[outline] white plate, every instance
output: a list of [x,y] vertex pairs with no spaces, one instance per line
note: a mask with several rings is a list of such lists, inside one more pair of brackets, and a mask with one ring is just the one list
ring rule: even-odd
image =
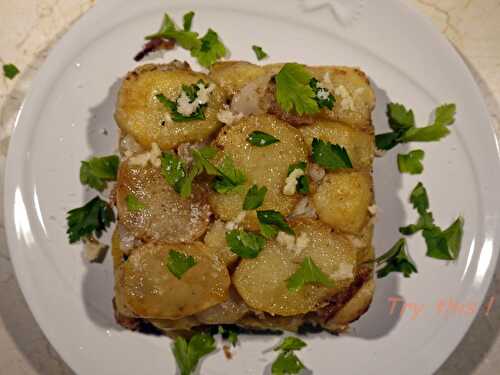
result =
[[[33,89],[22,108],[10,146],[6,176],[5,219],[11,255],[21,287],[35,317],[50,341],[72,368],[79,374],[174,374],[175,365],[167,337],[153,337],[122,330],[114,322],[111,303],[113,284],[110,259],[103,265],[88,265],[81,259],[81,246],[71,246],[67,243],[65,216],[67,209],[79,206],[94,194],[82,188],[78,178],[79,162],[90,155],[110,153],[117,145],[117,131],[112,117],[119,78],[136,65],[132,59],[143,43],[142,37],[158,28],[164,10],[179,20],[184,12],[195,9],[194,29],[203,32],[210,26],[218,31],[231,51],[231,58],[255,61],[250,45],[259,44],[272,56],[268,62],[298,61],[310,64],[340,64],[360,66],[370,77],[376,89],[377,103],[374,119],[378,133],[386,129],[385,104],[389,100],[407,103],[415,110],[419,123],[424,124],[433,108],[443,102],[456,102],[459,114],[450,136],[437,143],[419,144],[426,152],[424,173],[416,177],[398,174],[395,160],[396,150],[375,162],[375,186],[380,213],[376,233],[377,253],[384,252],[398,237],[397,226],[415,221],[415,214],[407,202],[408,194],[417,181],[422,180],[429,191],[432,209],[440,225],[446,226],[460,213],[466,218],[462,253],[458,262],[449,264],[425,257],[424,243],[418,234],[409,240],[411,252],[419,267],[419,274],[407,280],[394,275],[379,281],[373,305],[349,334],[339,337],[323,334],[307,336],[308,347],[299,354],[307,366],[317,374],[429,374],[437,369],[460,341],[475,316],[475,312],[455,312],[443,317],[435,309],[440,299],[457,303],[481,305],[496,264],[499,235],[499,161],[497,146],[484,103],[477,88],[463,62],[447,41],[424,19],[399,1],[275,1],[236,2],[231,0],[191,1],[101,1],[70,30],[53,50],[33,84]],[[262,374],[275,356],[269,349],[279,341],[275,336],[244,337],[233,360],[227,361],[220,351],[203,361],[202,374]],[[414,320],[408,312],[400,316],[399,308],[391,315],[389,310],[391,297],[425,306],[423,313]],[[176,50],[165,54],[164,59],[190,59],[186,51]]]

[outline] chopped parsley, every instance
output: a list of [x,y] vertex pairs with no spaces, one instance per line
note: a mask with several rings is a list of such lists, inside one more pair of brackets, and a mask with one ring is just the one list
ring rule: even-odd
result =
[[294,110],[300,115],[307,114],[313,114],[319,112],[319,107],[316,99],[316,94],[310,84],[311,79],[314,77],[306,70],[304,66],[296,63],[286,63],[275,77],[276,85],[276,99],[281,108],[288,113]]
[[218,173],[213,182],[213,187],[216,192],[221,193],[227,193],[234,190],[240,186],[246,181],[246,177],[244,173],[240,170],[235,167],[232,159],[228,156],[226,156],[223,161],[221,165],[218,169]]
[[177,156],[170,152],[163,152],[161,159],[161,172],[165,179],[168,184],[173,187],[178,192],[181,190],[179,185],[180,181],[186,177],[186,172],[184,164]]
[[411,273],[418,273],[416,266],[409,256],[405,239],[401,238],[384,254],[372,261],[374,263],[378,266],[382,265],[384,266],[377,271],[377,277],[382,278],[393,272],[397,272],[402,273],[406,277],[410,277]]
[[292,292],[296,292],[300,290],[304,285],[310,283],[314,283],[321,284],[329,288],[333,287],[333,283],[321,270],[313,261],[310,256],[305,257],[298,270],[289,278],[287,282],[288,290]]
[[127,209],[130,211],[138,211],[142,210],[146,208],[146,206],[133,195],[132,194],[128,194],[125,199],[127,205]]
[[197,263],[193,256],[189,255],[189,256],[175,250],[170,250],[167,260],[167,268],[177,279],[181,279],[182,275],[197,264]]
[[113,210],[109,204],[97,196],[81,207],[70,210],[67,214],[67,224],[68,226],[67,233],[69,237],[69,242],[73,243],[93,235],[98,239],[110,224],[115,221],[115,216]]
[[195,84],[189,85],[182,85],[182,89],[180,94],[176,101],[172,101],[167,98],[162,94],[156,94],[155,96],[158,101],[166,107],[170,111],[171,119],[175,122],[182,122],[198,120],[205,120],[205,115],[204,113],[205,107],[209,104],[205,103],[197,103],[196,108],[190,115],[186,115],[179,112],[178,108],[179,102],[185,94],[190,105],[191,104],[198,100],[198,92],[202,84],[205,88],[208,85],[201,80]]
[[270,145],[281,141],[278,139],[271,135],[267,133],[260,131],[254,131],[248,135],[247,139],[249,143],[253,145],[258,147],[262,147]]
[[262,47],[255,45],[253,45],[252,48],[256,56],[257,60],[259,60],[259,61],[264,59],[269,56],[268,55],[262,48]]
[[195,14],[193,11],[191,11],[183,15],[183,30],[186,31],[190,31],[192,26],[192,21]]
[[282,231],[292,235],[295,233],[291,228],[286,221],[284,217],[280,212],[272,210],[261,210],[257,212],[257,217],[259,221],[262,235],[267,238],[271,238],[275,237],[278,233],[278,231]]
[[[307,175],[301,175],[297,180],[296,191],[297,191],[302,194],[306,194],[309,193],[309,179]],[[289,176],[295,169],[299,169],[305,172],[307,167],[307,163],[304,161],[300,161],[300,162],[293,164],[289,166],[287,176]]]
[[314,99],[317,103],[319,108],[327,108],[330,110],[332,110],[335,103],[335,99],[333,95],[329,91],[328,89],[320,85],[318,85],[319,81],[315,78],[311,78],[309,84],[314,92]]
[[352,164],[347,152],[345,148],[336,144],[333,144],[329,142],[326,142],[315,137],[312,142],[312,155],[313,161],[322,167],[330,171],[334,171],[338,169],[345,168],[352,168]]
[[19,70],[14,64],[4,64],[3,67],[4,76],[7,78],[12,80],[15,76],[19,74],[20,71]]
[[413,150],[406,154],[398,154],[397,158],[398,168],[401,173],[418,174],[422,173],[423,169],[423,166],[421,162],[424,158],[425,154],[423,150]]
[[253,233],[235,229],[230,231],[226,233],[226,241],[231,251],[243,258],[249,259],[256,258],[266,243],[266,239],[261,236]]
[[198,62],[204,67],[208,68],[217,61],[217,60],[226,56],[227,52],[226,48],[215,31],[210,28],[205,35],[200,39],[200,45],[191,49],[191,55],[197,58]]
[[202,357],[212,352],[216,349],[215,345],[215,341],[213,337],[205,333],[197,333],[188,340],[180,336],[175,339],[172,349],[181,375],[190,375],[195,371],[199,361]]
[[415,233],[421,231],[426,243],[427,249],[426,255],[433,258],[444,260],[454,260],[458,258],[463,234],[463,229],[464,221],[462,217],[457,218],[445,231],[435,224],[432,213],[429,210],[429,202],[426,190],[420,181],[410,194],[410,201],[419,214],[419,218],[416,224],[412,224],[404,227],[399,228],[400,233],[406,235],[410,235]]
[[400,143],[415,142],[423,142],[436,141],[446,136],[449,132],[448,126],[453,125],[456,108],[455,104],[445,104],[436,108],[435,113],[435,118],[433,123],[424,127],[416,127],[414,115],[412,109],[407,109],[404,105],[396,103],[389,103],[387,106],[387,115],[392,132],[385,133],[377,135],[375,140],[377,148],[383,150],[388,150]]
[[[190,50],[197,48],[202,44],[198,37],[198,33],[185,30],[178,29],[171,17],[165,12],[162,24],[159,31],[156,33],[146,36],[145,39],[149,40],[161,38],[170,39],[174,40],[183,48]],[[187,13],[184,17],[189,16]],[[192,15],[191,18],[192,21]]]
[[94,157],[86,161],[81,161],[80,174],[80,180],[82,184],[87,185],[99,191],[104,190],[107,186],[107,182],[116,180],[119,163],[119,157],[115,155],[109,155],[111,156],[98,157]]
[[248,191],[245,197],[243,205],[243,210],[253,210],[259,208],[262,204],[264,200],[265,196],[267,192],[267,188],[264,186],[259,189],[257,185],[253,185]]
[[271,369],[271,373],[274,375],[297,374],[301,372],[305,367],[304,365],[296,355],[294,352],[300,350],[307,345],[301,339],[290,336],[285,338],[279,346],[274,349],[276,351],[281,351],[277,358],[273,363]]

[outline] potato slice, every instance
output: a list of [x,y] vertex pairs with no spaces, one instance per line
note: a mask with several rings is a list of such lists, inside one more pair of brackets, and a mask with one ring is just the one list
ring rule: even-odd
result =
[[188,331],[195,327],[200,325],[200,322],[196,318],[192,316],[187,317],[175,320],[163,319],[152,319],[148,320],[150,323],[160,330],[167,334],[171,333],[173,331]]
[[335,315],[332,319],[333,323],[341,325],[343,324],[347,324],[356,320],[367,311],[371,303],[375,290],[375,283],[373,279],[369,279],[356,293]]
[[223,302],[197,314],[196,317],[201,323],[208,324],[234,324],[245,315],[249,312],[249,309],[242,299],[232,287],[229,292],[230,297],[227,301]]
[[347,170],[342,172],[328,173],[322,181],[312,199],[313,204],[321,220],[336,229],[350,233],[358,233],[366,223],[368,219],[368,208],[372,203],[373,197],[371,176],[367,172],[351,171]]
[[[227,270],[216,256],[211,256],[206,247],[203,243],[181,244],[151,243],[135,249],[127,260],[121,267],[121,273],[119,281],[123,295],[123,303],[137,316],[146,318],[167,319],[179,319],[197,313],[228,299],[230,280]],[[179,280],[167,269],[168,253],[173,250],[195,258],[196,264],[184,273]]]
[[[243,259],[238,266],[232,277],[233,283],[245,302],[253,309],[283,316],[290,316],[314,311],[322,306],[327,298],[341,291],[350,285],[354,278],[354,269],[356,262],[356,252],[348,239],[335,233],[326,225],[318,221],[304,219],[291,224],[297,236],[304,233],[310,241],[298,256],[294,250],[274,241],[269,241],[256,259]],[[332,288],[317,284],[307,284],[297,292],[290,292],[287,287],[287,281],[298,269],[301,262],[307,256],[311,257],[314,262],[335,284]]]
[[160,93],[169,99],[175,101],[180,94],[182,85],[196,84],[199,80],[203,80],[206,84],[213,83],[206,74],[196,73],[187,68],[180,68],[175,65],[157,65],[149,64],[140,67],[128,74],[123,83],[119,92],[115,118],[117,123],[124,133],[132,135],[143,147],[149,149],[154,141],[164,150],[173,148],[182,143],[203,140],[223,126],[217,119],[217,113],[221,108],[224,100],[222,90],[217,86],[210,95],[210,99],[204,111],[206,119],[182,122],[169,121],[168,116],[170,112],[165,106],[156,99],[155,95]]
[[222,62],[218,62],[211,66],[209,77],[221,87],[227,98],[231,97],[243,88],[247,84],[265,74],[265,71],[263,67],[243,61],[224,61]]
[[238,255],[231,251],[226,241],[226,230],[225,225],[222,221],[216,220],[210,227],[205,236],[204,241],[205,245],[216,254],[223,263],[228,267],[232,267],[239,258]]
[[373,161],[374,147],[374,139],[373,135],[359,130],[347,125],[337,122],[321,121],[312,125],[304,126],[299,128],[305,140],[309,147],[310,152],[312,152],[312,142],[315,137],[325,141],[345,147],[354,168],[371,170]]
[[[202,236],[208,227],[210,211],[206,198],[208,190],[199,184],[193,184],[193,192],[190,198],[184,199],[166,182],[159,169],[149,166],[145,167],[131,166],[124,161],[120,166],[116,188],[116,195],[118,211],[120,222],[133,234],[138,238],[144,240],[161,240],[169,242],[191,242]],[[129,210],[126,201],[129,194],[138,199],[146,208],[138,210]]]
[[[243,171],[248,178],[243,187],[234,192],[223,194],[212,192],[209,197],[209,201],[215,213],[222,219],[226,221],[234,220],[241,211],[244,199],[248,189],[256,183],[259,187],[266,186],[268,190],[263,204],[260,209],[270,209],[279,211],[285,216],[292,212],[294,207],[300,198],[298,194],[292,196],[284,195],[283,190],[289,166],[300,161],[307,160],[307,147],[299,131],[286,123],[270,115],[258,115],[245,118],[235,125],[223,129],[216,140],[216,146],[222,150],[220,157],[229,156],[233,159],[235,166]],[[252,146],[247,140],[248,135],[257,130],[270,134],[281,141],[265,147]],[[243,222],[244,226],[250,229],[258,230],[258,223],[255,212],[248,212]]]

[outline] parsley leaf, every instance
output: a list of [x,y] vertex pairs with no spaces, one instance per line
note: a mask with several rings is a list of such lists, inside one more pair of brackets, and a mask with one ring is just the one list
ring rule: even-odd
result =
[[7,78],[12,80],[20,71],[19,70],[14,64],[4,64],[3,67],[4,76]]
[[314,99],[317,103],[319,108],[327,108],[332,111],[335,101],[334,96],[324,87],[318,86],[319,81],[316,78],[312,78],[309,83],[314,92]]
[[[286,221],[284,217],[280,212],[272,210],[261,210],[257,212],[257,217],[261,226],[261,231],[263,226],[268,229],[266,234],[273,232],[277,234],[279,230],[293,235],[294,231],[290,227]],[[267,228],[266,225],[272,227],[272,229]],[[263,232],[263,234],[267,239],[267,237]]]
[[406,154],[398,154],[397,159],[398,167],[400,172],[403,173],[416,174],[420,174],[423,170],[423,166],[421,162],[424,158],[425,154],[423,150],[414,150]]
[[180,370],[180,375],[191,375],[195,370],[201,357],[207,355],[215,350],[215,341],[212,336],[205,333],[197,333],[187,342],[185,338],[179,336],[176,338],[172,349],[178,366]]
[[393,272],[398,272],[403,273],[404,277],[410,277],[411,273],[418,273],[416,266],[409,256],[407,251],[406,240],[401,238],[384,254],[374,260],[373,262],[378,265],[386,264],[383,267],[377,271],[377,277],[382,278]]
[[[300,193],[305,194],[309,193],[309,179],[307,175],[301,175],[297,180],[296,190]],[[300,162],[290,165],[288,168],[287,176],[288,176],[296,169],[300,169],[305,172],[307,167],[307,163],[304,161],[300,161]]]
[[299,338],[293,336],[289,336],[285,338],[284,338],[280,345],[275,348],[274,350],[276,351],[280,350],[289,351],[300,350],[305,347],[308,345],[304,342],[304,341]]
[[249,143],[253,145],[258,147],[262,147],[270,145],[281,141],[278,139],[271,135],[267,133],[259,131],[254,131],[248,135],[247,139]]
[[298,270],[289,278],[287,282],[288,290],[292,292],[296,292],[302,288],[305,284],[310,283],[318,283],[330,288],[333,287],[333,283],[316,265],[313,261],[311,257],[307,256],[301,264]]
[[252,210],[256,209],[261,206],[264,200],[265,196],[267,192],[267,188],[264,186],[259,189],[257,185],[253,185],[248,191],[245,197],[243,205],[243,210]]
[[435,118],[433,124],[423,127],[416,127],[414,117],[412,110],[406,109],[403,105],[395,103],[389,103],[387,107],[387,114],[390,126],[393,132],[385,133],[377,135],[375,140],[377,148],[383,150],[388,150],[400,143],[405,143],[414,141],[421,142],[436,141],[446,136],[449,132],[448,126],[454,122],[454,116],[456,112],[456,104],[445,104],[438,107],[435,112]]
[[255,45],[254,46],[253,44],[252,49],[254,52],[258,61],[259,61],[267,57],[268,57],[268,55],[262,48],[262,47]]
[[108,203],[97,196],[81,207],[70,210],[67,215],[67,223],[68,227],[67,232],[69,236],[69,242],[74,243],[81,239],[94,235],[99,238],[110,224],[115,221],[115,216],[112,208]]
[[279,355],[272,365],[271,371],[273,375],[297,374],[305,368],[305,367],[298,357],[292,352],[286,351],[279,354]]
[[425,188],[421,182],[419,182],[412,191],[410,195],[410,201],[415,209],[417,210],[419,214],[424,214],[428,210],[429,206],[429,202],[427,192]]
[[107,181],[116,181],[119,162],[119,157],[115,155],[109,155],[111,156],[98,157],[94,157],[86,161],[81,161],[80,174],[80,180],[82,184],[87,185],[100,191],[104,190],[107,186]]
[[170,186],[174,187],[177,192],[181,191],[180,190],[178,185],[181,180],[186,177],[186,173],[184,163],[176,156],[170,152],[163,152],[161,159],[161,172],[164,177],[166,181]]
[[421,230],[428,229],[432,229],[434,226],[434,221],[433,216],[431,212],[423,212],[425,213],[421,214],[416,224],[412,224],[404,227],[399,227],[399,232],[404,235],[410,235],[415,233]]
[[325,142],[315,137],[312,142],[312,157],[314,162],[321,166],[330,171],[334,171],[341,168],[352,168],[352,164],[345,148],[336,144],[333,144],[329,142]]
[[186,198],[190,196],[192,192],[192,185],[194,178],[201,174],[203,170],[198,166],[194,165],[184,178],[180,180],[178,184],[176,186],[178,190],[181,197]]
[[249,259],[257,257],[260,252],[266,243],[265,239],[261,236],[253,233],[235,229],[230,231],[226,233],[226,241],[229,246],[231,251],[243,258]]
[[227,53],[226,48],[219,38],[217,33],[213,30],[209,29],[205,35],[200,39],[200,45],[191,49],[191,55],[197,58],[198,62],[204,67],[208,68],[219,59],[225,57]]
[[128,194],[125,199],[127,205],[127,209],[130,211],[139,211],[146,208],[146,206],[137,199],[134,195],[130,194]]
[[[194,48],[198,48],[201,44],[201,42],[198,38],[198,33],[192,32],[188,30],[179,30],[169,15],[165,12],[162,24],[159,31],[151,35],[146,36],[145,39],[150,40],[160,38],[174,39],[180,46],[186,49],[190,50]],[[183,20],[186,22],[186,19]]]
[[183,27],[184,31],[190,31],[192,26],[192,21],[195,14],[193,11],[191,11],[183,15]]
[[277,358],[272,365],[271,371],[273,375],[297,374],[301,372],[305,367],[298,357],[295,355],[294,351],[301,350],[307,344],[298,338],[290,336],[287,336],[275,350],[279,350],[281,351]]
[[284,111],[289,112],[293,109],[300,115],[307,114],[313,114],[319,112],[319,106],[315,99],[316,95],[309,83],[313,77],[305,68],[304,66],[296,63],[286,63],[275,77],[276,85],[276,99],[278,103]]
[[436,226],[431,229],[424,229],[423,234],[427,247],[427,251],[426,255],[433,258],[445,260],[453,260],[457,259],[460,251],[461,242],[463,234],[463,229],[464,221],[462,217],[458,217],[445,231]]
[[177,279],[181,279],[182,275],[186,272],[191,268],[197,264],[197,263],[193,256],[189,255],[189,256],[175,250],[170,250],[167,261],[167,268]]
[[235,167],[232,159],[228,156],[226,156],[223,161],[221,166],[218,168],[219,174],[214,180],[213,185],[214,190],[220,193],[226,193],[232,191],[242,184],[246,181],[246,177],[243,172]]
[[261,235],[267,239],[272,239],[276,237],[279,232],[279,231],[275,226],[267,224],[264,224],[259,222],[259,226],[261,234]]

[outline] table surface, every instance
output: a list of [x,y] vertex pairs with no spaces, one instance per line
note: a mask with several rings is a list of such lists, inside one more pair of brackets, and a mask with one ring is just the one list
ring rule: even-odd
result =
[[[0,192],[2,196],[5,160],[11,129],[17,112],[35,73],[44,60],[50,47],[78,17],[91,7],[96,0],[0,0],[0,12],[2,20],[0,24],[0,64],[14,62],[22,73],[12,81],[0,76]],[[500,0],[408,0],[410,4],[432,19],[435,24],[450,40],[460,53],[476,79],[486,100],[494,121],[496,132],[500,137],[500,21]],[[0,372],[7,374],[48,374],[53,375],[72,374],[71,370],[61,359],[44,336],[34,319],[19,289],[9,258],[2,219],[0,221]],[[500,300],[489,315],[479,314],[467,335],[455,351],[438,372],[439,375],[458,374],[491,375],[499,373],[500,363]],[[498,297],[500,290],[500,271],[497,272],[489,291],[489,297]],[[4,203],[0,202],[0,213]]]

